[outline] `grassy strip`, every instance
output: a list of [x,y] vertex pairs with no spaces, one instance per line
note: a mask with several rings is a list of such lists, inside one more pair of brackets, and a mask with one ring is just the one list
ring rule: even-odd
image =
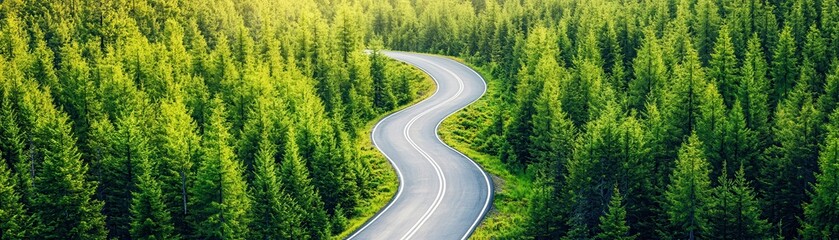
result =
[[376,188],[370,197],[361,200],[355,210],[359,214],[352,218],[348,219],[348,224],[346,229],[341,233],[333,237],[333,239],[343,239],[348,237],[388,204],[397,191],[399,182],[394,169],[387,159],[373,144],[370,136],[375,125],[385,117],[391,114],[413,105],[431,96],[436,89],[436,85],[430,76],[418,69],[401,62],[394,60],[388,60],[404,69],[408,69],[423,77],[420,81],[411,81],[411,89],[415,89],[415,98],[411,103],[405,104],[395,109],[385,113],[370,121],[365,126],[363,132],[355,140],[358,153],[360,158],[368,163],[371,169],[370,175],[376,179],[371,184]]
[[522,171],[511,169],[501,162],[500,157],[480,152],[475,142],[481,130],[492,123],[492,103],[500,91],[499,81],[492,80],[486,70],[477,67],[471,66],[484,77],[488,84],[487,92],[484,97],[461,111],[444,120],[439,131],[441,139],[449,145],[476,161],[485,170],[492,175],[495,186],[495,196],[493,207],[488,215],[472,235],[471,239],[515,239],[524,236],[526,229],[527,207],[532,191],[534,177]]

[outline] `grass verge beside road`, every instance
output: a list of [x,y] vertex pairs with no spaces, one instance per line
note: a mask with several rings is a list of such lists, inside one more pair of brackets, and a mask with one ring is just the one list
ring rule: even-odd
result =
[[479,138],[479,134],[485,127],[492,124],[493,100],[500,91],[500,85],[498,81],[493,80],[487,72],[482,69],[469,65],[483,76],[488,85],[484,97],[457,113],[444,120],[441,125],[438,133],[443,141],[475,161],[486,171],[491,174],[494,185],[495,194],[492,208],[487,216],[472,235],[470,239],[510,239],[522,237],[526,230],[527,204],[532,194],[533,177],[523,171],[507,167],[498,156],[481,152],[474,141]]

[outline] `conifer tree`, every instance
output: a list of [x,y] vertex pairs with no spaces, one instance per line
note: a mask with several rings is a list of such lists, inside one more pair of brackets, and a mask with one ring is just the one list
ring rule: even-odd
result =
[[224,105],[218,97],[212,101],[215,106],[205,128],[202,144],[202,157],[197,170],[195,182],[190,190],[189,209],[193,211],[189,213],[194,231],[193,238],[225,238],[240,239],[248,236],[250,200],[247,194],[247,186],[240,163],[236,159],[230,144],[231,138],[228,125],[225,119],[226,114]]
[[629,235],[629,227],[626,222],[626,210],[623,205],[621,196],[618,188],[614,188],[606,213],[600,217],[600,224],[598,227],[601,232],[595,236],[598,239],[633,240],[638,236],[636,235]]
[[754,192],[745,178],[745,172],[742,166],[736,172],[734,179],[730,178],[727,173],[726,167],[718,179],[718,186],[713,189],[708,209],[708,236],[717,239],[762,239],[768,237],[767,233],[769,226],[768,222],[760,216],[761,212],[760,206]]
[[819,168],[813,188],[809,194],[810,200],[803,205],[804,216],[801,228],[799,231],[802,237],[806,239],[829,239],[835,237],[839,234],[839,217],[835,213],[839,212],[839,111],[835,111],[831,116],[831,121],[826,127],[828,132],[827,136],[821,147],[819,159]]
[[142,162],[149,161],[150,153],[147,136],[143,131],[144,127],[133,112],[118,120],[115,132],[104,132],[104,149],[96,149],[104,154],[98,169],[101,173],[101,180],[100,187],[105,205],[103,212],[108,217],[106,221],[110,237],[123,238],[129,238],[131,225],[130,210],[132,202],[132,193],[139,184],[138,174],[142,172],[140,168]]
[[828,113],[835,111],[839,102],[839,60],[833,60],[833,64],[830,72],[827,76],[825,80],[826,81],[825,85],[824,94],[820,95],[817,102],[818,110],[826,115],[825,120],[825,124],[827,121]]
[[648,177],[652,168],[652,162],[649,156],[648,140],[639,122],[632,117],[622,117],[618,106],[614,103],[610,103],[597,119],[586,124],[586,131],[579,136],[576,143],[573,158],[569,159],[567,165],[566,185],[563,193],[571,195],[567,198],[570,203],[570,216],[566,217],[572,233],[580,237],[592,237],[599,221],[598,216],[606,210],[611,186],[617,185],[622,191],[627,193],[626,206],[628,213],[627,221],[635,231],[649,235],[653,234],[650,219],[641,217],[651,213],[653,187]]
[[533,157],[533,164],[541,169],[545,169],[540,184],[540,190],[534,191],[537,199],[530,210],[531,222],[531,233],[538,237],[557,238],[561,236],[562,221],[567,210],[566,206],[552,204],[563,199],[564,195],[562,191],[565,180],[565,169],[568,159],[572,157],[576,128],[562,108],[559,99],[559,79],[546,79],[544,90],[534,104],[535,112],[533,116],[533,135],[529,136],[532,143],[530,153]]
[[283,185],[285,189],[303,210],[302,222],[302,226],[305,232],[303,237],[311,239],[322,239],[328,236],[330,232],[330,228],[328,219],[319,195],[311,184],[311,179],[309,175],[309,171],[300,156],[296,138],[294,132],[294,128],[289,128],[282,163],[282,179],[286,181]]
[[187,236],[189,232],[189,225],[186,218],[189,212],[188,204],[189,200],[189,192],[195,179],[195,171],[201,147],[196,124],[190,116],[183,102],[175,97],[175,100],[164,100],[159,104],[160,111],[157,121],[154,142],[157,147],[155,157],[159,160],[157,169],[160,174],[158,178],[164,201],[171,216],[175,231],[182,236]]
[[784,237],[796,237],[798,226],[798,219],[802,214],[801,204],[808,198],[806,193],[815,179],[814,173],[818,168],[818,148],[820,141],[820,134],[821,115],[815,108],[809,88],[806,83],[799,83],[796,87],[778,108],[775,114],[775,123],[773,129],[775,144],[766,150],[765,154],[767,158],[761,171],[761,180],[764,202],[763,208],[769,221],[777,227],[777,232],[781,232]]
[[87,180],[88,165],[82,161],[76,146],[76,140],[72,135],[68,117],[54,108],[51,103],[49,93],[41,92],[33,87],[27,87],[25,91],[27,102],[22,103],[22,108],[29,109],[24,112],[39,112],[39,117],[32,124],[31,135],[32,153],[38,157],[29,165],[37,169],[32,184],[33,188],[33,199],[30,207],[35,213],[35,217],[39,222],[35,229],[36,233],[33,238],[49,239],[62,238],[93,239],[106,239],[107,233],[105,226],[105,216],[101,214],[103,206],[102,202],[92,199],[98,182]]
[[661,47],[654,32],[648,29],[645,33],[644,41],[641,47],[638,51],[637,56],[633,61],[634,77],[629,84],[628,105],[633,108],[643,110],[649,95],[657,93],[665,82],[667,71],[662,58]]
[[737,64],[738,64],[734,51],[729,33],[728,25],[724,25],[720,31],[711,56],[710,65],[709,78],[714,79],[726,106],[730,109],[737,95],[737,90],[740,88]]
[[163,199],[163,194],[160,187],[160,182],[153,176],[157,174],[150,160],[146,159],[138,159],[137,165],[140,172],[137,173],[136,190],[132,192],[132,199],[130,211],[131,215],[130,232],[131,238],[136,239],[177,239],[180,237],[174,233],[174,227],[171,221],[171,215],[167,209]]
[[543,58],[538,60],[538,64],[535,68],[533,75],[526,75],[517,86],[516,101],[513,117],[507,127],[505,136],[513,151],[506,159],[502,156],[503,159],[512,164],[526,164],[533,160],[528,151],[531,145],[530,138],[532,134],[532,119],[534,112],[533,102],[539,95],[544,86],[545,79],[558,79],[563,77],[565,73],[552,55],[547,54]]
[[703,63],[708,63],[714,46],[714,42],[718,39],[718,34],[720,30],[721,20],[719,11],[720,9],[716,1],[708,0],[698,0],[695,6],[695,10],[694,18],[692,22],[692,29],[695,34],[697,48],[700,58]]
[[766,76],[767,72],[767,66],[760,43],[760,40],[755,33],[748,41],[748,47],[741,71],[742,75],[741,86],[738,98],[742,105],[744,117],[748,128],[756,131],[759,141],[758,145],[761,150],[767,145],[770,131],[768,121],[770,113],[769,102],[769,93],[770,89],[769,82]]
[[254,218],[251,224],[251,237],[254,239],[285,239],[302,238],[306,237],[305,233],[305,229],[301,229],[301,220],[294,209],[299,208],[282,188],[281,183],[282,180],[278,177],[279,172],[276,167],[276,147],[264,133],[262,139],[259,144],[259,150],[255,159],[254,174],[251,191],[253,198],[252,215]]
[[696,239],[704,237],[708,226],[708,206],[710,199],[711,189],[709,175],[710,172],[708,163],[705,159],[702,148],[702,144],[696,134],[692,134],[683,145],[680,149],[676,162],[676,166],[671,176],[671,181],[664,195],[666,199],[664,205],[671,224],[677,231],[674,236],[680,238]]
[[29,229],[28,223],[29,219],[27,218],[23,203],[20,200],[20,195],[16,193],[15,179],[13,174],[9,170],[6,165],[6,161],[0,156],[0,239],[21,239],[28,238],[28,233]]
[[700,114],[697,118],[697,125],[695,130],[695,134],[702,143],[704,154],[704,159],[710,164],[711,176],[712,178],[720,175],[723,163],[723,159],[727,157],[725,149],[729,143],[727,142],[728,129],[727,125],[728,121],[726,111],[723,100],[714,84],[709,83],[702,97],[700,109]]
[[775,92],[771,99],[771,106],[774,106],[781,101],[793,87],[793,85],[799,72],[797,71],[798,61],[796,57],[797,47],[794,37],[789,26],[786,26],[781,33],[779,41],[774,48],[774,53],[772,57],[772,65],[771,72],[773,83],[773,88]]

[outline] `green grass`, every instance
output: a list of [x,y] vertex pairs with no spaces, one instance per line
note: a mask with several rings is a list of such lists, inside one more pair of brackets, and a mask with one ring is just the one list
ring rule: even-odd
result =
[[[385,117],[393,113],[415,104],[431,96],[436,89],[436,85],[432,79],[426,74],[418,69],[411,67],[404,68],[419,72],[419,76],[424,76],[421,80],[412,82],[412,89],[414,89],[416,98],[410,103],[401,106],[391,111],[382,114],[375,119],[367,122],[362,133],[355,140],[358,150],[360,159],[367,161],[370,164],[372,172],[370,174],[375,179],[372,185],[376,187],[370,198],[362,199],[358,205],[354,210],[359,214],[352,218],[348,219],[347,228],[341,233],[333,237],[333,239],[342,239],[346,238],[388,204],[397,191],[399,182],[395,171],[392,166],[386,158],[372,143],[371,134],[372,130],[379,121]],[[397,64],[405,64],[390,59]]]
[[479,138],[478,134],[482,129],[491,124],[492,100],[500,90],[499,82],[490,78],[483,69],[471,66],[484,77],[488,84],[487,92],[481,99],[459,112],[446,119],[441,126],[439,132],[441,139],[448,144],[477,162],[485,170],[491,175],[495,186],[495,198],[491,209],[488,215],[472,235],[471,239],[515,239],[524,236],[526,229],[527,207],[532,191],[534,177],[518,169],[512,169],[502,163],[499,157],[481,152],[474,141]]

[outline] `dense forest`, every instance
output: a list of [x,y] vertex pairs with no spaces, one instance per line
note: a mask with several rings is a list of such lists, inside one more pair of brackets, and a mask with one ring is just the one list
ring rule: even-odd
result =
[[470,137],[467,147],[500,160],[506,170],[533,178],[533,188],[524,194],[520,221],[487,230],[496,238],[582,239],[683,239],[687,238],[752,239],[781,238],[830,239],[839,237],[839,3],[835,0],[313,0],[287,1],[249,0],[123,0],[93,1],[5,0],[0,6],[0,156],[0,234],[5,239],[201,238],[324,239],[345,230],[348,219],[360,218],[360,204],[378,194],[382,179],[356,145],[369,120],[422,96],[422,77],[414,69],[387,59],[375,50],[383,48],[458,56],[484,70],[491,86],[480,113],[458,125]]
[[339,4],[323,11],[314,1],[220,1],[184,0],[96,1],[6,0],[0,6],[0,151],[0,239],[325,239],[346,229],[349,219],[360,218],[366,201],[380,194],[379,186],[386,180],[374,172],[376,165],[356,147],[357,138],[365,138],[364,124],[379,115],[423,96],[430,86],[422,72],[364,49],[380,49],[382,40],[366,40],[367,25],[360,18],[359,4]]
[[395,48],[458,55],[482,69],[491,78],[490,95],[456,122],[453,139],[467,143],[464,147],[497,159],[511,176],[532,176],[532,189],[502,190],[518,183],[509,178],[494,203],[514,206],[500,209],[475,233],[482,237],[563,239],[757,239],[778,238],[831,239],[839,237],[839,179],[839,60],[839,7],[836,0],[653,0],[631,1],[607,0],[546,0],[496,1],[488,0],[459,3],[431,1],[416,5],[417,16],[405,4],[393,8],[402,18],[372,26],[384,33],[386,44]]

